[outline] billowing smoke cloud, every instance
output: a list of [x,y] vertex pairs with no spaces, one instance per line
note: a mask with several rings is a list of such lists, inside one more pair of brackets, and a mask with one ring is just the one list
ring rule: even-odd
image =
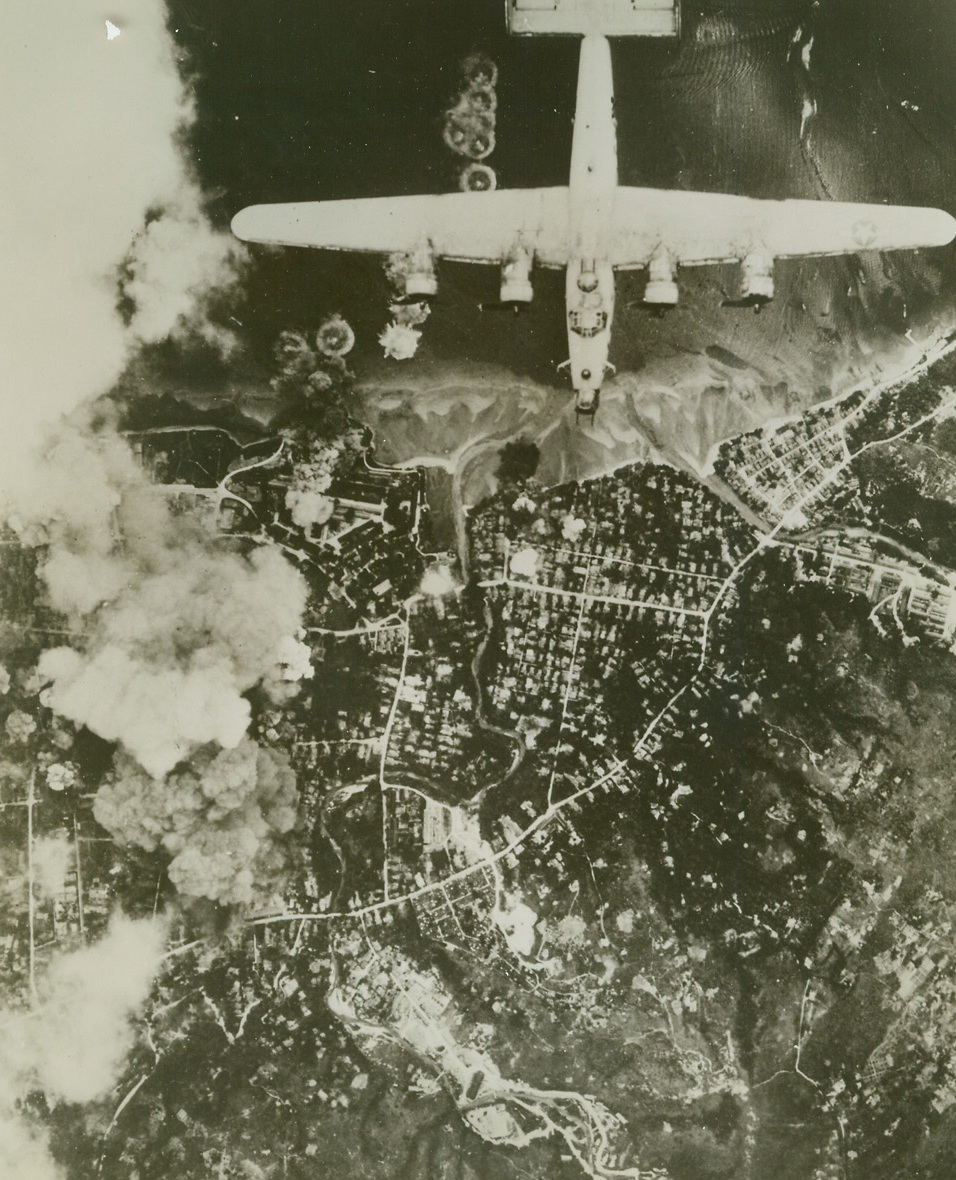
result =
[[28,1053],[19,1063],[21,1070],[47,1092],[71,1102],[87,1102],[108,1092],[135,1039],[129,1020],[147,998],[163,952],[166,931],[163,922],[117,918],[101,941],[56,958],[38,985],[43,1018],[33,1020],[21,1032],[18,1048]]
[[[157,339],[175,329],[205,289],[224,280],[235,247],[230,237],[213,233],[201,217],[198,193],[185,168],[176,137],[193,113],[177,72],[163,4],[121,0],[111,5],[108,16],[120,34],[108,39],[103,7],[90,0],[37,0],[26,10],[8,4],[0,8],[0,39],[5,95],[0,121],[7,183],[0,211],[0,246],[6,274],[16,278],[0,321],[3,361],[3,437],[18,439],[4,460],[3,485],[18,484],[30,465],[30,444],[40,425],[109,388],[138,339]],[[126,290],[134,305],[131,325],[126,328],[117,310],[117,274],[132,249]],[[146,214],[161,213],[147,228]]]
[[279,842],[296,825],[298,799],[295,775],[285,754],[244,739],[235,750],[209,751],[195,758],[189,767],[160,781],[151,780],[134,762],[119,760],[113,778],[99,789],[94,806],[95,818],[121,842],[151,850],[161,847],[172,856],[168,876],[183,895],[208,898],[226,904],[246,904],[263,895],[277,878],[286,859]]
[[4,1034],[0,1041],[0,1173],[10,1180],[54,1180],[62,1174],[49,1157],[44,1133],[17,1112],[16,1103],[29,1090],[43,1089],[49,1099],[83,1103],[105,1095],[114,1083],[135,1039],[130,1020],[146,1001],[162,955],[166,931],[162,922],[116,918],[100,942],[56,957],[38,982],[39,1006],[31,1011],[8,1011],[0,1014]]
[[0,1173],[9,1180],[60,1180],[62,1173],[49,1155],[45,1135],[39,1128],[33,1126],[12,1110],[0,1110]]
[[384,351],[384,356],[399,360],[409,359],[416,354],[422,334],[418,329],[429,318],[431,307],[427,300],[407,301],[407,281],[413,274],[430,265],[430,260],[415,253],[398,252],[387,256],[383,267],[386,280],[391,288],[394,299],[389,305],[390,320],[379,335],[378,340]]
[[[153,774],[163,775],[184,755],[213,740],[236,748],[242,741],[250,709],[241,694],[265,675],[286,679],[279,641],[296,631],[305,596],[301,579],[274,549],[261,548],[247,557],[212,544],[212,534],[195,512],[177,516],[140,474],[122,442],[65,430],[50,441],[50,425],[110,388],[139,344],[195,331],[224,348],[231,340],[202,316],[209,293],[232,282],[242,255],[230,236],[213,231],[203,216],[201,196],[180,152],[181,133],[192,117],[191,102],[178,75],[163,2],[115,0],[106,11],[91,0],[36,0],[28,8],[0,7],[0,48],[6,100],[0,111],[0,133],[8,182],[0,209],[0,245],[11,292],[0,318],[0,427],[8,444],[0,480],[0,512],[12,510],[23,538],[48,547],[44,571],[50,603],[76,620],[83,642],[46,653],[47,700],[56,710],[124,744]],[[41,1088],[54,1100],[85,1102],[109,1091],[134,1040],[129,1020],[146,998],[163,946],[163,925],[120,919],[101,942],[57,959],[38,982],[39,1008],[0,1015],[0,1175],[16,1180],[58,1178],[42,1133],[18,1113],[17,1103],[27,1090]],[[261,767],[255,757],[255,806],[237,785],[237,810],[246,825],[278,830],[292,821],[283,809],[289,783],[278,768]],[[51,846],[49,888],[53,888],[63,860]],[[268,860],[266,835],[252,856]]]
[[416,354],[422,333],[410,325],[391,321],[379,335],[379,342],[383,348],[385,356],[399,360],[410,359]]
[[224,548],[199,511],[173,513],[162,492],[144,477],[125,442],[114,435],[88,436],[75,433],[59,437],[46,452],[45,477],[33,495],[21,496],[14,522],[25,540],[48,546],[42,572],[53,608],[73,618],[81,636],[76,646],[55,648],[42,654],[38,670],[49,684],[44,699],[56,712],[112,741],[120,741],[152,776],[161,777],[199,746],[212,741],[235,748],[247,729],[251,709],[243,694],[264,678],[285,684],[288,640],[298,630],[306,599],[305,581],[274,546],[264,545],[246,555]]
[[227,356],[235,344],[235,337],[221,326],[208,322],[201,314],[208,292],[226,290],[238,281],[244,250],[232,236],[212,229],[200,208],[198,190],[184,185],[184,191],[137,235],[125,264],[121,291],[132,307],[128,328],[137,341],[148,343],[195,332]]

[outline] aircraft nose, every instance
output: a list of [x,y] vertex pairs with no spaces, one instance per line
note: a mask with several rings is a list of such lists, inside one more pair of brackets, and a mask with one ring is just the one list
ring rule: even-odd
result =
[[244,241],[252,240],[252,234],[255,224],[254,205],[242,209],[233,216],[230,228],[235,237]]
[[287,230],[295,221],[290,212],[277,215],[277,206],[251,205],[240,210],[232,217],[230,227],[234,236],[243,241],[252,242],[274,242],[283,240],[282,233],[283,229]]

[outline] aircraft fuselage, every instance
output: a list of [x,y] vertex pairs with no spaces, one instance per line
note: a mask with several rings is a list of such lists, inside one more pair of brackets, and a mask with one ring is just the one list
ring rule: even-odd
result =
[[569,188],[571,252],[566,275],[566,308],[570,374],[580,413],[593,413],[608,366],[608,354],[615,299],[614,275],[610,257],[610,228],[618,179],[612,67],[608,38],[589,34],[582,39],[573,134]]

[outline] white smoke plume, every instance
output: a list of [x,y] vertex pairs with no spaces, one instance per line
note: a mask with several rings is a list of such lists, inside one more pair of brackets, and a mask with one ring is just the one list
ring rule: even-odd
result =
[[71,617],[81,635],[76,646],[50,649],[40,658],[39,673],[50,685],[45,698],[56,712],[112,741],[120,741],[153,777],[161,777],[199,746],[211,741],[234,748],[247,730],[251,709],[243,694],[264,678],[282,679],[282,642],[298,631],[307,593],[304,580],[275,547],[262,546],[245,555],[223,548],[199,512],[173,513],[162,492],[145,478],[124,441],[113,435],[100,436],[69,433],[52,442],[45,456],[46,477],[32,495],[21,496],[13,523],[26,541],[47,546],[41,570],[53,608]]
[[378,340],[384,351],[384,356],[399,360],[411,359],[416,353],[422,333],[409,325],[397,323],[392,320],[379,335]]
[[100,788],[94,804],[94,816],[119,842],[152,850],[161,847],[172,856],[169,877],[183,895],[208,898],[226,904],[246,904],[265,894],[280,872],[285,859],[277,841],[296,825],[298,800],[295,775],[285,755],[245,738],[236,749],[199,754],[187,768],[160,781],[149,778],[134,762],[119,760],[112,779]]
[[312,653],[310,646],[293,636],[286,636],[281,639],[277,649],[278,675],[279,680],[284,683],[298,683],[313,677],[314,671],[311,661]]
[[295,524],[304,529],[310,529],[314,526],[320,526],[330,521],[335,509],[335,501],[320,492],[313,490],[290,488],[286,494],[285,501]]
[[0,1013],[4,1034],[0,1041],[0,1174],[11,1180],[54,1180],[62,1174],[49,1155],[44,1133],[17,1111],[16,1104],[28,1090],[42,1089],[50,1100],[78,1103],[100,1098],[113,1086],[135,1039],[130,1020],[146,1001],[164,949],[166,930],[160,921],[138,921],[115,917],[106,935],[98,943],[58,956],[38,982],[39,1006],[29,1011],[15,1010]]
[[[14,5],[0,6],[0,49],[5,99],[0,110],[0,140],[4,147],[4,198],[0,205],[0,247],[7,279],[0,307],[0,354],[2,358],[2,435],[18,444],[7,448],[1,482],[8,487],[25,479],[32,468],[31,448],[40,427],[111,386],[139,339],[155,339],[173,330],[207,288],[224,280],[234,246],[230,237],[213,233],[201,217],[197,188],[189,176],[175,138],[192,117],[191,104],[177,73],[174,49],[165,25],[165,5],[137,0],[117,0],[108,11],[118,34],[108,39],[103,8],[92,0],[36,0],[26,10]],[[135,307],[131,327],[125,327],[117,309],[117,274],[132,249],[130,276]],[[168,210],[146,227],[147,212]]]
[[42,1129],[31,1124],[12,1108],[0,1110],[0,1173],[8,1180],[60,1180],[63,1174],[49,1154],[45,1133]]
[[[262,550],[248,558],[212,548],[198,521],[178,520],[139,475],[122,444],[62,433],[50,443],[50,426],[111,387],[139,344],[193,331],[226,348],[231,342],[201,314],[210,291],[232,282],[242,256],[232,238],[211,229],[178,143],[194,112],[179,75],[162,1],[114,0],[107,13],[92,0],[36,0],[27,7],[0,6],[0,49],[5,101],[0,107],[0,140],[4,148],[4,197],[0,205],[0,240],[6,280],[0,309],[0,431],[8,444],[0,477],[0,510],[6,516],[12,499],[22,535],[50,547],[45,571],[51,603],[79,619],[88,637],[80,648],[47,653],[51,703],[76,720],[89,720],[160,772],[210,736],[240,743],[249,711],[240,694],[272,666],[279,637],[295,631],[305,594],[299,577],[274,551]],[[41,1087],[55,1101],[86,1102],[111,1088],[134,1039],[129,1020],[145,1000],[163,948],[163,925],[119,919],[101,942],[57,959],[38,984],[40,1008],[0,1014],[0,1175],[11,1180],[54,1180],[61,1172],[47,1154],[45,1135],[16,1110],[24,1092]],[[148,736],[138,711],[152,710]]]
[[443,563],[436,563],[425,570],[420,586],[420,593],[428,597],[441,598],[456,592],[461,588],[449,567]]
[[198,190],[186,185],[184,191],[136,236],[124,267],[122,293],[132,306],[128,330],[139,342],[150,343],[195,332],[227,356],[235,345],[235,337],[219,325],[208,323],[200,313],[209,291],[222,291],[238,283],[245,250],[231,235],[212,229],[200,208]]
[[49,899],[54,897],[62,890],[73,855],[73,845],[65,834],[37,837],[33,847],[33,865],[34,883],[40,897]]

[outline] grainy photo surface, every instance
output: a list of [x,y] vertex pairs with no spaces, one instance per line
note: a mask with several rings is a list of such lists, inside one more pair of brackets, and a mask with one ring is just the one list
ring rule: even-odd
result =
[[956,3],[928,0],[123,0],[37,0],[2,10],[3,274],[0,547],[0,1176],[24,1180],[952,1180],[956,1169],[956,211]]

